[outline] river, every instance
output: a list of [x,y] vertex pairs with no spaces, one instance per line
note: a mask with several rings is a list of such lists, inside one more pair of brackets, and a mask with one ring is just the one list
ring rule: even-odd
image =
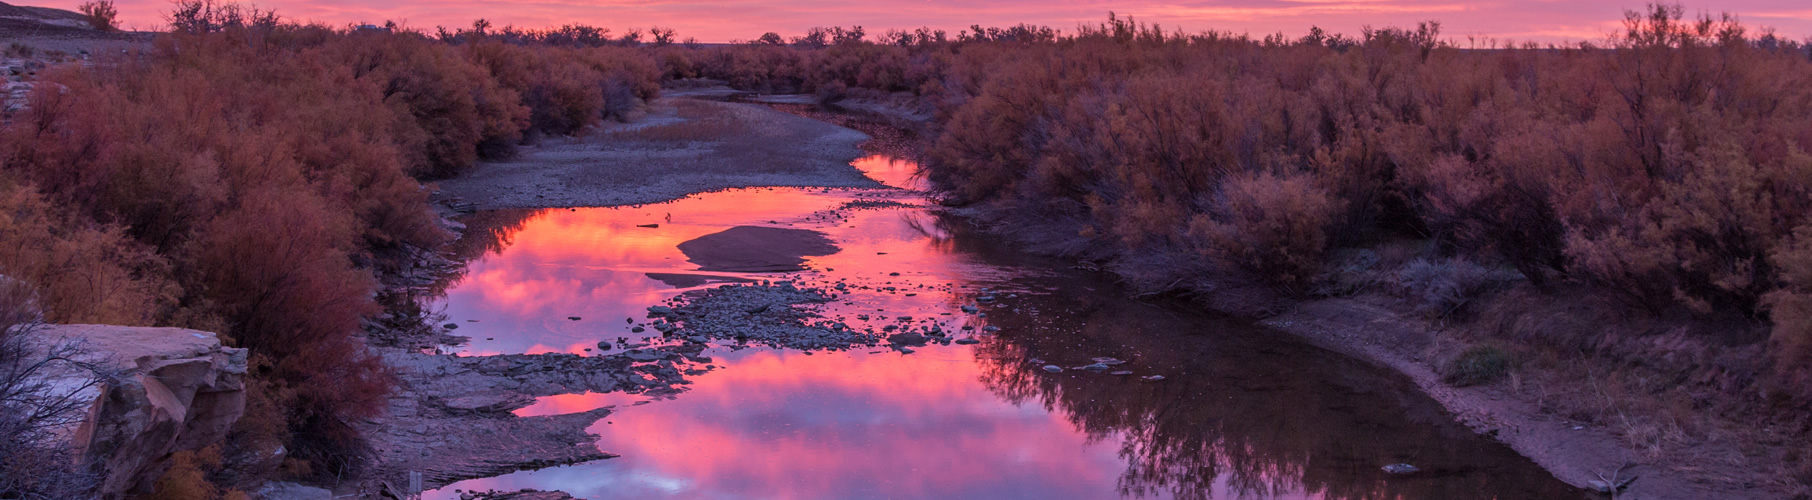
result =
[[[460,490],[561,490],[581,498],[776,498],[803,499],[920,498],[1444,498],[1581,498],[1581,494],[1501,444],[1468,431],[1399,374],[1299,342],[1284,334],[1175,304],[1135,301],[1105,273],[1070,268],[1073,263],[1029,257],[932,209],[916,190],[753,188],[702,194],[666,203],[630,207],[486,211],[472,216],[457,250],[468,265],[433,303],[473,341],[453,350],[462,355],[557,352],[591,354],[599,341],[655,335],[631,330],[649,306],[679,294],[733,280],[792,280],[816,286],[844,283],[847,291],[820,312],[855,325],[935,324],[979,344],[934,344],[910,353],[880,348],[814,352],[721,345],[706,350],[719,369],[693,377],[685,392],[660,399],[616,393],[553,395],[517,412],[522,416],[564,414],[615,404],[616,412],[591,427],[602,449],[620,458],[459,482],[425,494],[426,499],[458,499]],[[743,225],[821,230],[842,249],[833,255],[809,258],[806,271],[783,274],[700,273],[675,246],[693,238]],[[916,188],[912,163],[872,156],[855,165],[888,185]],[[1082,370],[1096,358],[1125,360],[1108,371]],[[1411,463],[1420,473],[1387,475],[1381,465]]]

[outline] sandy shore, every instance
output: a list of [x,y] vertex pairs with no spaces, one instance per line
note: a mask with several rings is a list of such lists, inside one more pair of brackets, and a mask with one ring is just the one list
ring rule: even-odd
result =
[[[559,353],[461,357],[423,352],[436,344],[459,341],[457,331],[434,326],[427,331],[390,332],[379,352],[400,380],[386,413],[363,423],[377,459],[363,481],[343,493],[372,494],[405,486],[410,471],[420,473],[429,489],[465,479],[615,457],[597,446],[587,428],[612,414],[611,407],[564,415],[522,417],[514,414],[541,396],[589,392],[618,392],[659,396],[682,392],[687,378],[716,368],[700,354],[704,342],[598,345],[599,355],[587,356]],[[611,124],[585,137],[547,140],[510,161],[483,164],[468,175],[439,183],[439,202],[480,209],[603,206],[656,203],[703,192],[742,187],[794,186],[882,188],[849,164],[864,153],[856,146],[870,137],[858,131],[753,105],[675,97],[654,101],[646,114],[627,124]],[[741,228],[691,242],[697,257],[719,268],[796,267],[801,255],[820,255],[837,251],[821,234],[798,230]],[[779,287],[745,287],[732,305],[740,313],[757,303],[773,320],[749,322],[752,312],[738,318],[741,327],[760,326],[760,338],[822,332],[789,313],[800,292]],[[747,280],[703,274],[663,274],[655,278],[684,283]],[[763,246],[778,249],[751,261],[725,246]],[[491,498],[558,498],[558,492],[501,493]]]
[[710,101],[683,97],[666,97],[650,103],[647,113],[628,124],[609,124],[585,137],[551,139],[524,149],[518,157],[508,161],[484,163],[465,176],[438,183],[441,196],[474,204],[477,209],[612,206],[662,202],[697,193],[742,187],[881,187],[849,164],[864,154],[856,146],[870,137],[858,131],[773,110],[761,105]]
[[1260,323],[1295,335],[1316,345],[1381,365],[1408,376],[1421,390],[1445,406],[1457,420],[1481,434],[1491,436],[1542,466],[1564,482],[1585,488],[1625,466],[1620,477],[1639,476],[1619,497],[1664,500],[1781,498],[1782,493],[1761,487],[1745,488],[1708,481],[1707,477],[1730,477],[1743,472],[1721,463],[1704,463],[1694,471],[1676,471],[1681,464],[1654,460],[1627,445],[1606,429],[1572,421],[1540,411],[1537,401],[1495,385],[1455,387],[1444,382],[1433,361],[1425,355],[1435,343],[1440,342],[1438,329],[1424,321],[1358,299],[1335,298],[1302,303]]

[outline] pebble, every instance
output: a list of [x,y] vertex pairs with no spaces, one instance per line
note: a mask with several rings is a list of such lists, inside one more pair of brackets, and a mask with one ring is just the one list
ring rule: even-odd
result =
[[460,328],[458,327],[460,326],[454,323],[448,323],[443,325],[443,328],[450,330],[456,329]]
[[1041,368],[1046,372],[1055,373],[1062,372],[1063,368],[1053,365],[1045,365]]
[[1134,373],[1131,371],[1122,370],[1110,372],[1111,375],[1121,376],[1130,375]]
[[982,331],[987,332],[996,332],[1000,331],[1000,328],[995,326],[990,325],[982,328]]
[[567,319],[574,321],[578,321],[582,318],[578,316],[569,316]]
[[956,339],[953,343],[965,345],[978,344],[981,341],[971,338]]
[[1151,376],[1141,377],[1145,380],[1156,381],[1160,381],[1165,379],[1165,377],[1161,375],[1149,375]]
[[1380,468],[1385,472],[1391,474],[1408,474],[1418,472],[1421,470],[1413,465],[1402,463],[1397,464],[1389,464]]

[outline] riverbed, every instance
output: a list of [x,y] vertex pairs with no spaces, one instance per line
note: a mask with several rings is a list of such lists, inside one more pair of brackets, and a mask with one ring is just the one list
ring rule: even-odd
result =
[[[704,351],[713,369],[690,377],[678,394],[581,393],[543,396],[517,416],[566,415],[614,405],[614,411],[590,427],[600,448],[621,457],[453,483],[425,495],[431,499],[458,498],[461,490],[560,490],[582,498],[1570,498],[1583,495],[1506,447],[1458,424],[1437,404],[1396,373],[1298,342],[1285,334],[1173,304],[1135,301],[1106,274],[1021,254],[938,211],[924,200],[910,162],[870,156],[854,163],[870,177],[900,189],[751,188],[705,193],[666,203],[616,207],[492,210],[469,216],[457,251],[467,267],[444,283],[432,304],[472,342],[450,349],[462,356],[558,352],[603,356],[602,346],[672,342],[648,326],[647,308],[684,293],[735,283],[788,281],[838,292],[833,301],[812,307],[822,317],[864,329],[935,328],[946,341],[909,349],[861,346],[850,349],[807,351],[716,341]],[[741,225],[820,231],[840,248],[830,255],[807,257],[801,271],[782,273],[705,272],[678,249],[679,244]],[[1390,475],[1381,467],[1412,464],[1419,472]]]

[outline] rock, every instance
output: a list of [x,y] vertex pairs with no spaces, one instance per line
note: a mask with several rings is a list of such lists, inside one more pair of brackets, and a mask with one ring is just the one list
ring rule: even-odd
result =
[[1062,372],[1064,369],[1055,365],[1045,365],[1041,368],[1046,372],[1055,373]]
[[1078,368],[1080,369],[1092,371],[1104,371],[1109,369],[1108,365],[1100,363],[1094,363],[1096,364],[1086,365]]
[[566,319],[568,319],[572,321],[578,321],[582,319],[581,317],[577,316],[570,316]]
[[1150,381],[1160,381],[1165,379],[1165,377],[1161,375],[1149,375],[1151,376],[1142,377],[1142,379]]
[[515,392],[501,391],[485,391],[446,398],[439,401],[441,407],[450,414],[457,415],[502,414],[531,405],[535,401],[533,397]]
[[1116,371],[1110,372],[1110,375],[1122,376],[1129,375],[1135,373],[1131,371],[1122,370],[1120,371]]
[[671,315],[674,311],[671,307],[661,306],[651,306],[647,308],[651,317]]
[[631,328],[631,332],[634,333],[642,333],[646,331],[647,330],[643,327],[639,326],[634,326],[636,327]]
[[[223,347],[215,334],[188,329],[131,327],[100,325],[49,325],[40,330],[43,339],[84,342],[87,351],[82,360],[118,374],[109,384],[76,392],[73,396],[92,402],[86,417],[70,437],[72,446],[87,463],[97,464],[101,475],[97,489],[98,498],[118,498],[138,486],[148,487],[153,475],[165,469],[164,461],[173,452],[199,449],[221,442],[243,413],[246,401],[243,379],[247,369],[247,349]],[[66,386],[86,379],[87,373],[73,368],[46,375],[52,386]]]
[[680,243],[677,247],[688,259],[705,271],[740,272],[787,272],[803,270],[804,257],[833,255],[841,249],[823,233],[809,230],[753,226],[737,226],[720,232],[706,235]]
[[961,310],[965,313],[974,314],[979,312],[979,308],[969,305],[961,306]]
[[[903,354],[910,354],[916,352],[913,349],[905,347],[898,347],[897,350]],[[809,354],[809,352],[806,353]]]
[[264,500],[331,500],[333,496],[330,490],[289,482],[271,482],[264,485],[254,492],[254,497]]
[[1000,328],[995,326],[990,325],[988,326],[984,326],[982,329],[983,332],[987,332],[991,333],[1000,331]]
[[966,345],[979,344],[981,341],[971,338],[964,338],[953,341],[957,344]]
[[1125,361],[1119,360],[1115,358],[1109,357],[1097,357],[1091,359],[1097,363],[1111,366],[1125,363]]
[[1381,470],[1389,474],[1401,475],[1415,473],[1420,471],[1420,469],[1412,465],[1404,463],[1399,463],[1397,464],[1391,464],[1381,467]]
[[892,344],[900,346],[912,346],[916,347],[926,345],[928,341],[924,335],[912,332],[903,332],[888,336],[887,340]]
[[608,351],[612,349],[612,344],[608,341],[601,341],[597,343],[598,350],[603,351]]
[[457,329],[461,326],[455,323],[454,323],[449,323],[442,325],[444,329],[452,330]]

